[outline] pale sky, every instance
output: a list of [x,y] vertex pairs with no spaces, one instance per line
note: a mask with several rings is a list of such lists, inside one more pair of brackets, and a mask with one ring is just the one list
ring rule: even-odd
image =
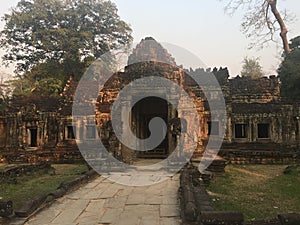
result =
[[[117,6],[119,10],[119,14],[123,20],[130,24],[133,30],[134,41],[139,42],[143,37],[152,36],[158,41],[176,45],[187,50],[195,55],[209,67],[228,67],[231,76],[235,76],[240,73],[243,59],[245,56],[252,57],[259,57],[266,75],[276,74],[276,70],[280,62],[280,56],[282,52],[281,42],[277,47],[274,43],[262,50],[253,49],[248,51],[250,40],[246,39],[244,34],[241,33],[240,25],[243,13],[242,9],[231,17],[224,13],[224,8],[225,2],[218,0],[119,0],[112,0]],[[278,0],[278,8],[282,10],[286,9],[296,16],[296,20],[291,24],[287,24],[289,30],[288,37],[290,39],[300,35],[300,3],[296,0]],[[7,0],[1,2],[0,16],[17,4],[18,0]],[[7,69],[2,66],[0,70],[9,72],[13,69]],[[188,65],[184,64],[185,67],[194,66],[194,64]]]

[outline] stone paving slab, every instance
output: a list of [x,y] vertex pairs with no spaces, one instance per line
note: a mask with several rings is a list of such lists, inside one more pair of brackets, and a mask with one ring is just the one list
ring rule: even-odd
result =
[[[181,225],[178,199],[179,178],[178,174],[160,183],[149,186],[139,187],[125,186],[115,183],[108,179],[103,177],[98,177],[94,180],[83,186],[79,189],[55,201],[52,205],[36,214],[25,223],[25,225],[102,225]],[[150,171],[144,174],[143,179],[157,179]]]

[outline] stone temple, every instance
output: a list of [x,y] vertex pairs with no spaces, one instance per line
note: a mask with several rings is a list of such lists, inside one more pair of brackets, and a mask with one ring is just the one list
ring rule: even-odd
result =
[[[163,141],[155,149],[143,152],[134,151],[120,143],[112,128],[111,121],[111,111],[113,103],[117,100],[119,92],[133,80],[143,77],[156,76],[168,79],[180,86],[192,99],[197,111],[200,126],[198,131],[195,135],[197,142],[197,147],[193,155],[193,159],[199,159],[205,151],[209,138],[217,137],[222,129],[223,119],[216,117],[212,120],[212,113],[208,102],[202,90],[188,74],[199,76],[207,75],[208,71],[202,69],[188,70],[176,65],[175,59],[158,43],[152,38],[146,38],[139,43],[129,57],[128,64],[123,71],[114,74],[99,92],[98,99],[92,99],[94,106],[94,113],[83,112],[76,119],[72,118],[72,112],[73,96],[79,83],[70,78],[59,98],[45,97],[40,98],[36,97],[15,99],[10,104],[6,111],[0,117],[0,161],[7,162],[26,162],[31,163],[43,161],[72,161],[82,159],[76,144],[87,144],[100,137],[109,152],[117,158],[129,164],[139,158],[165,158],[173,152],[178,142],[178,132],[185,128],[179,119],[181,116],[172,104],[163,99],[166,95],[170,98],[176,94],[169,90],[165,90],[157,83],[157,93],[160,97],[149,97],[137,102],[131,110],[130,126],[133,133],[138,137],[142,139],[149,137],[149,121],[156,116],[163,119],[167,125],[167,133]],[[219,155],[232,163],[278,163],[293,162],[299,157],[300,135],[300,104],[289,101],[280,97],[280,81],[278,77],[274,76],[252,79],[244,77],[238,77],[230,79],[227,69],[220,68],[219,70],[215,69],[209,73],[215,75],[221,87],[225,99],[227,117],[224,138]],[[135,99],[134,94],[124,98],[124,107]],[[88,89],[91,84],[87,81],[82,87]],[[187,120],[185,126],[189,127],[192,121]],[[213,95],[215,91],[211,89],[209,94]],[[150,91],[145,88],[144,93]],[[184,108],[181,113],[186,113]],[[181,99],[184,105],[185,100]]]

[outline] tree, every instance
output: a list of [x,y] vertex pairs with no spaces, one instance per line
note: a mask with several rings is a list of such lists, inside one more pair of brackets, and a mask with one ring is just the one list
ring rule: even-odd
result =
[[262,77],[264,75],[262,69],[261,64],[260,66],[259,59],[257,58],[251,58],[245,57],[243,61],[243,64],[241,74],[242,77],[246,77],[250,78],[255,79]]
[[12,80],[11,79],[10,84],[13,88],[12,94],[14,97],[21,96],[25,97],[38,96],[43,96],[58,97],[60,93],[61,93],[63,89],[63,85],[61,80],[60,79],[52,78],[45,78],[37,81],[27,78],[20,79]]
[[6,108],[8,106],[11,92],[10,86],[6,80],[5,82],[3,78],[0,74],[1,78],[0,76],[0,113],[2,113]]
[[282,96],[290,99],[291,100],[300,100],[300,36],[297,37],[291,40],[291,44],[290,45],[291,51],[289,55],[284,54],[284,58],[281,64],[278,69],[278,74],[280,78],[281,84],[281,94]]
[[277,0],[228,0],[228,3],[226,7],[226,11],[230,14],[234,13],[238,8],[242,7],[247,10],[242,23],[242,31],[250,38],[254,38],[254,41],[251,46],[252,47],[255,45],[259,45],[263,47],[270,41],[275,41],[274,35],[280,31],[280,36],[282,41],[282,45],[284,50],[286,54],[290,54],[290,49],[287,36],[288,31],[286,26],[286,22],[289,22],[293,18],[285,11],[280,12],[277,7]]
[[87,63],[99,57],[106,52],[128,43],[132,40],[130,27],[118,17],[116,5],[109,1],[101,0],[21,0],[10,14],[6,14],[3,18],[5,22],[5,26],[1,34],[1,46],[7,53],[2,57],[6,65],[17,61],[16,72],[23,76],[39,70],[44,78],[55,77],[55,72],[62,73],[65,79],[71,76],[78,79],[82,74],[84,70],[90,63]]

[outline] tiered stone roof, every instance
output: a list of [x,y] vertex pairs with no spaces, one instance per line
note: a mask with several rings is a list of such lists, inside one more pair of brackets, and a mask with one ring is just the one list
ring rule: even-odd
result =
[[175,65],[177,65],[176,64],[175,60],[167,50],[163,48],[161,44],[158,43],[155,39],[151,37],[147,37],[140,42],[133,51],[133,52],[129,57],[128,61],[128,65],[140,62],[153,61],[163,62],[168,64]]

